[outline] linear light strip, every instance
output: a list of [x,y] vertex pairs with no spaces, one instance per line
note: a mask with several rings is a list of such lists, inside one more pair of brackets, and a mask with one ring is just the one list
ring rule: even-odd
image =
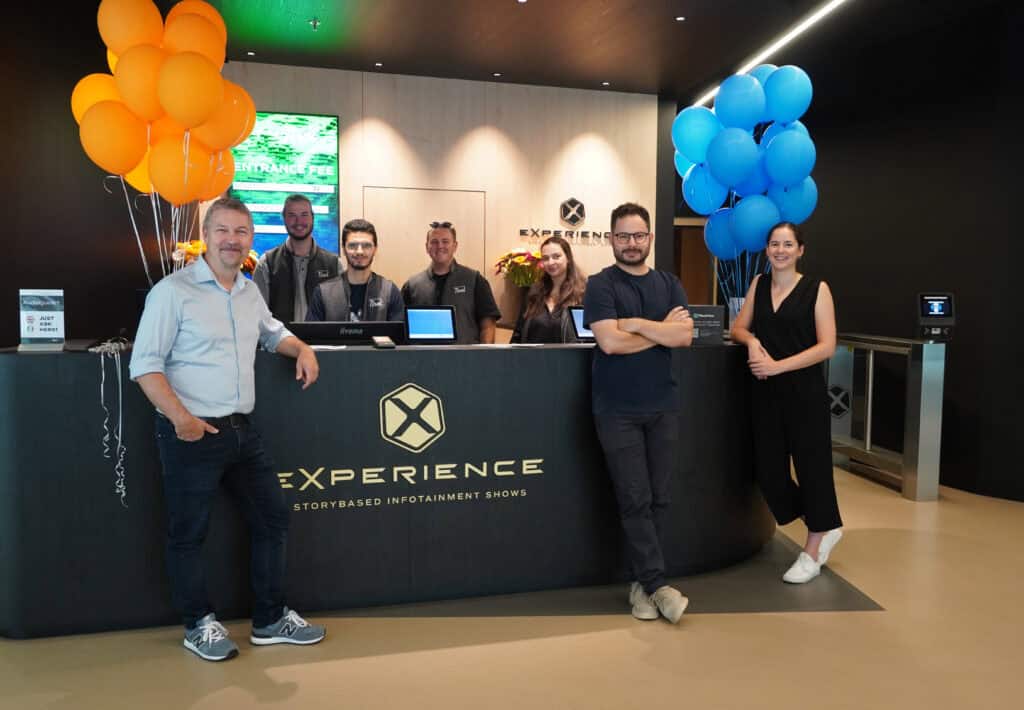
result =
[[[779,38],[773,42],[736,71],[742,74],[763,63],[769,58],[848,1],[849,0],[832,0],[810,14]],[[696,106],[704,106],[718,94],[720,84],[709,91],[692,105]]]

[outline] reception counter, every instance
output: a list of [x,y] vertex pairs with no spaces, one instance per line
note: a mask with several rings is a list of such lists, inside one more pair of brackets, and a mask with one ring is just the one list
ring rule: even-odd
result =
[[[321,379],[306,392],[295,382],[293,361],[266,353],[257,354],[257,420],[292,510],[287,583],[289,604],[303,612],[608,583],[628,579],[615,503],[589,410],[590,352],[589,346],[525,348],[475,347],[374,349],[358,348],[320,353]],[[100,403],[100,356],[84,353],[23,355],[0,353],[0,398],[5,413],[0,428],[0,635],[21,638],[177,623],[163,566],[164,514],[151,406],[127,376],[127,354],[122,369],[126,507],[116,493],[113,461],[102,458],[103,412]],[[676,350],[674,366],[681,388],[680,450],[665,550],[669,575],[684,575],[724,567],[754,554],[770,539],[775,525],[753,481],[745,349],[728,346]],[[205,550],[211,599],[222,619],[248,615],[248,545],[245,525],[228,496],[217,503]],[[111,359],[105,359],[107,404],[117,411],[117,378]]]

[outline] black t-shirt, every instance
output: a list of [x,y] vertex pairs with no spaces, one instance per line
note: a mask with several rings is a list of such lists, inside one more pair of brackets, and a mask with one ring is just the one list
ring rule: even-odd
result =
[[362,320],[364,307],[366,300],[366,294],[368,283],[361,284],[350,284],[350,302],[349,307],[353,321],[357,321]]
[[[627,355],[607,355],[598,346],[594,350],[592,388],[592,405],[595,414],[644,414],[672,411],[678,408],[678,388],[672,373],[672,349],[662,346],[655,346],[641,352]],[[584,322],[587,327],[602,320],[637,317],[661,322],[672,308],[687,305],[686,296],[678,277],[663,271],[651,270],[643,276],[634,276],[614,265],[589,278],[584,298]]]

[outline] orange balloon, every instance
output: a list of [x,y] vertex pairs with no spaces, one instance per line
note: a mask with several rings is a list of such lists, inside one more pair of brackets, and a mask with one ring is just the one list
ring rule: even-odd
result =
[[152,122],[149,126],[149,145],[154,145],[161,139],[165,137],[175,137],[180,138],[184,133],[186,129],[169,116],[165,115],[160,118]]
[[256,110],[255,105],[250,95],[242,88],[243,95],[246,105],[246,123],[243,130],[231,145],[231,147],[237,146],[246,140],[249,136],[254,128],[256,119]]
[[222,68],[225,58],[225,42],[214,24],[204,17],[194,14],[180,14],[174,18],[167,21],[163,36],[163,47],[168,53],[195,52],[201,54],[211,61],[218,71]]
[[90,159],[108,173],[123,175],[129,172],[140,163],[146,152],[146,124],[133,114],[123,103],[116,101],[101,101],[88,110],[82,118],[80,126],[80,138],[83,148]]
[[160,45],[163,35],[163,21],[159,10],[151,0],[102,0],[97,13],[97,23],[101,37],[109,50],[119,57],[128,49],[138,44]]
[[113,76],[106,74],[95,73],[83,77],[74,87],[71,97],[71,109],[76,122],[80,124],[83,116],[91,107],[102,101],[122,101]]
[[223,80],[214,65],[203,55],[193,52],[183,52],[168,57],[161,68],[158,81],[158,94],[161,105],[172,118],[186,128],[191,128],[205,122],[223,102]]
[[211,156],[211,163],[212,169],[206,185],[199,196],[199,200],[212,200],[222,195],[232,184],[235,172],[235,164],[233,156],[230,150],[224,150]]
[[230,147],[247,125],[247,110],[248,106],[244,94],[244,89],[231,81],[224,79],[224,100],[216,112],[204,123],[192,129],[192,136],[199,139],[207,146],[215,151]]
[[148,45],[136,45],[128,50],[120,57],[114,76],[118,90],[127,106],[138,116],[148,121],[153,121],[163,116],[165,112],[157,95],[157,83],[161,67],[167,56],[161,49]]
[[137,166],[123,176],[126,182],[141,193],[148,194],[154,190],[149,175],[149,151],[147,150],[146,154]]
[[210,21],[216,27],[221,38],[221,42],[226,44],[227,36],[227,30],[225,22],[219,12],[210,4],[201,0],[182,0],[171,8],[166,18],[167,23],[181,14],[192,14],[199,15]]
[[107,49],[106,54],[108,66],[112,74],[114,72],[118,61],[118,57],[114,53]]
[[211,157],[209,152],[196,142],[188,141],[186,135],[180,138],[168,137],[162,139],[150,149],[149,171],[154,189],[171,204],[179,206],[197,199],[200,193],[207,185],[211,170]]

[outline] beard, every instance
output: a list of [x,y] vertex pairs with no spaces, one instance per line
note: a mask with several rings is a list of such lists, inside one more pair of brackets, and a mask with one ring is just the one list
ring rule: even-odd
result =
[[358,271],[362,271],[370,269],[371,265],[372,265],[372,261],[368,261],[365,265],[361,265],[350,262],[348,265],[350,269]]
[[305,233],[300,235],[293,232],[289,230],[287,233],[290,238],[297,241],[301,241],[311,237],[313,232],[312,226]]
[[645,262],[650,252],[649,246],[647,249],[636,250],[636,253],[631,255],[627,255],[625,250],[620,252],[616,251],[614,255],[617,262],[630,266],[636,266]]

